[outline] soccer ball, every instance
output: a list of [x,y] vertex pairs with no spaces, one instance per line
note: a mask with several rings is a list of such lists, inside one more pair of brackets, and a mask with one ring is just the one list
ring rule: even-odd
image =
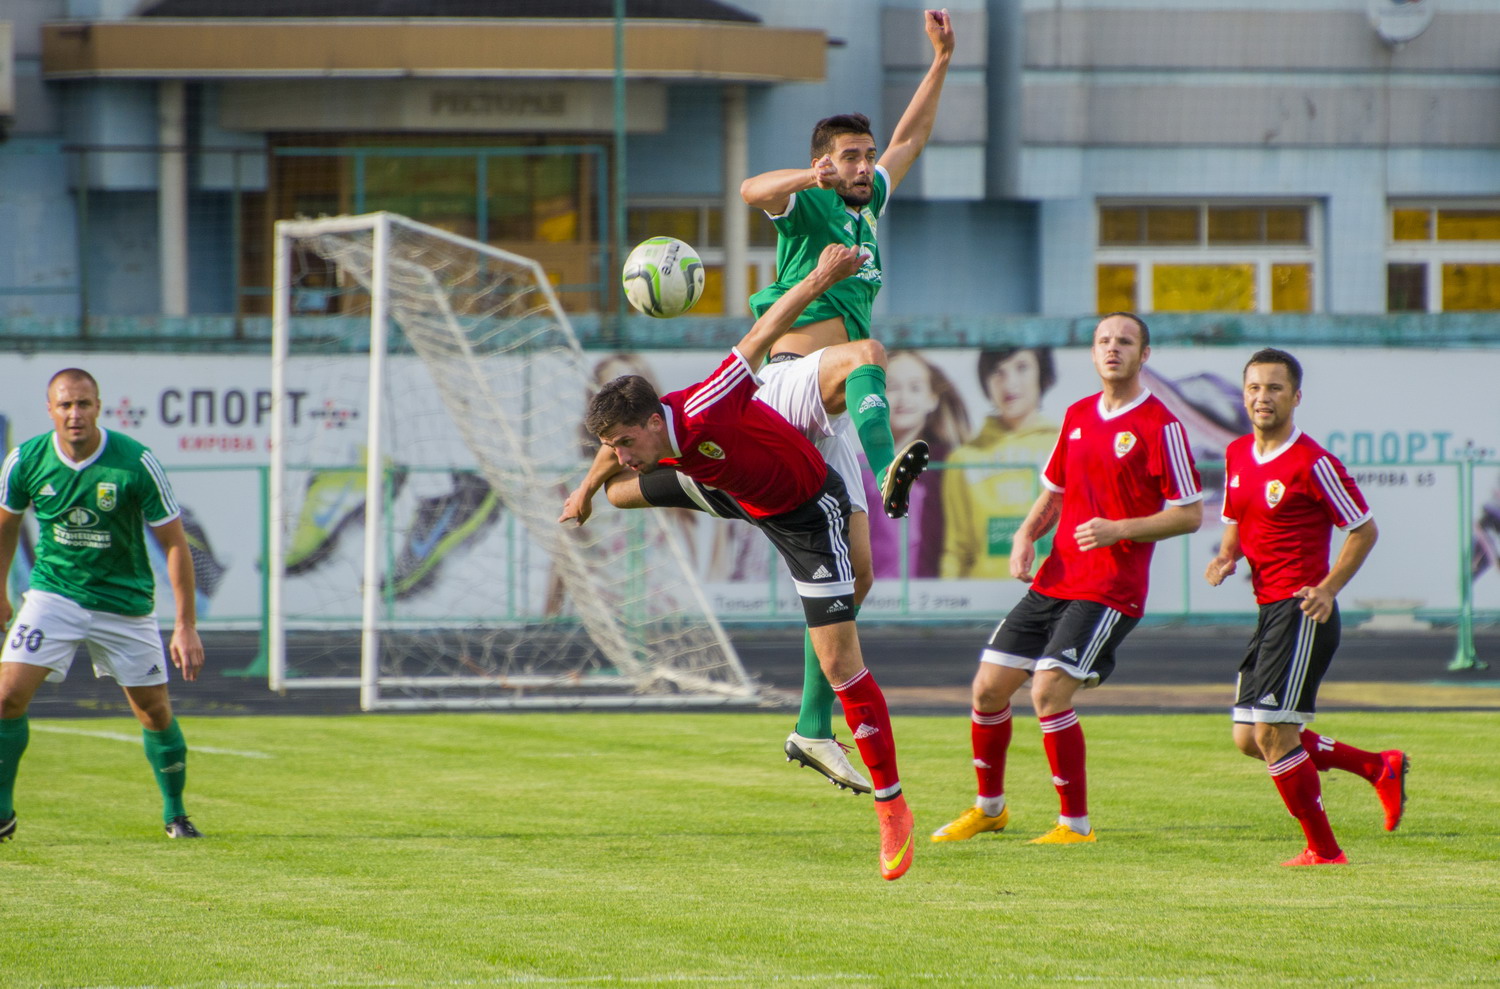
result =
[[680,240],[671,237],[659,236],[644,240],[631,251],[622,269],[622,283],[627,299],[634,308],[645,315],[660,318],[670,318],[680,315],[690,309],[702,295],[705,279],[703,264],[692,247]]

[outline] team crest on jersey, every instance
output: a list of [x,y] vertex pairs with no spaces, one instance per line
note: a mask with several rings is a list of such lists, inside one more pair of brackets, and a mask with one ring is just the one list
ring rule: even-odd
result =
[[1278,480],[1271,480],[1266,484],[1265,495],[1268,506],[1274,508],[1280,501],[1284,495],[1285,491],[1285,485]]
[[96,504],[100,511],[106,512],[111,511],[116,507],[117,499],[117,485],[112,482],[100,482],[96,488]]
[[706,440],[698,445],[697,450],[705,456],[717,460],[721,460],[725,458],[725,451],[714,442]]
[[1123,431],[1116,434],[1114,438],[1114,452],[1117,458],[1122,458],[1130,452],[1137,443],[1137,439],[1134,434],[1128,431]]

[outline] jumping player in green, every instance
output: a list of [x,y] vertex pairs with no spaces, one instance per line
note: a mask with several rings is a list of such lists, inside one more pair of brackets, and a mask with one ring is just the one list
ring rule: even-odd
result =
[[99,428],[100,400],[96,380],[83,369],[59,371],[48,384],[48,411],[55,428],[13,449],[0,468],[0,575],[10,572],[25,510],[35,508],[39,528],[38,547],[29,589],[17,614],[0,584],[0,626],[7,627],[0,659],[0,842],[15,835],[17,820],[12,800],[18,765],[29,739],[27,708],[43,680],[64,680],[80,642],[87,642],[96,676],[110,675],[119,683],[143,728],[145,752],[162,794],[165,831],[169,838],[201,838],[183,808],[187,747],[170,705],[160,631],[154,616],[154,577],[146,551],[144,525],[149,525],[166,554],[168,576],[176,603],[176,622],[168,651],[186,681],[196,680],[205,660],[196,626],[194,570],[180,512],[163,469],[147,447],[132,438]]
[[[867,116],[848,113],[820,120],[813,130],[810,167],[766,172],[742,182],[741,197],[750,206],[765,211],[777,229],[777,280],[750,298],[750,307],[758,318],[812,271],[829,243],[858,248],[867,256],[857,273],[837,283],[808,305],[789,331],[776,342],[762,374],[762,397],[790,392],[819,396],[829,412],[848,411],[832,417],[833,434],[816,442],[826,461],[844,477],[851,498],[850,545],[857,566],[856,580],[867,586],[872,579],[868,516],[849,431],[855,432],[881,490],[884,511],[893,519],[906,516],[911,485],[928,463],[928,443],[918,438],[897,452],[892,435],[886,390],[884,346],[871,338],[871,311],[883,279],[876,228],[890,195],[904,178],[930,138],[954,46],[954,30],[947,10],[926,10],[923,25],[934,51],[932,63],[906,108],[885,150],[878,154]],[[805,638],[804,692],[797,725],[784,745],[786,756],[860,792],[869,785],[849,771],[831,731],[833,692],[821,670],[809,636]],[[768,398],[786,416],[789,409]]]

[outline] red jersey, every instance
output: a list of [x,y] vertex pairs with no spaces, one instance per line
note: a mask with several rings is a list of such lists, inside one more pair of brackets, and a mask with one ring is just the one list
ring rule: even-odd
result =
[[1124,540],[1112,546],[1084,551],[1073,534],[1078,526],[1096,517],[1112,520],[1145,517],[1159,512],[1165,505],[1188,505],[1202,499],[1201,483],[1182,425],[1160,400],[1144,389],[1142,395],[1125,407],[1108,414],[1102,410],[1102,393],[1075,403],[1066,412],[1058,440],[1042,476],[1042,484],[1063,496],[1053,549],[1036,574],[1032,588],[1054,598],[1099,602],[1132,617],[1141,617],[1149,586],[1149,566],[1155,543]]
[[792,511],[812,499],[821,489],[827,477],[827,465],[816,448],[772,407],[754,396],[762,383],[739,352],[735,349],[705,381],[661,397],[669,432],[674,442],[674,455],[659,461],[694,479],[733,496],[756,519]]
[[1252,582],[1257,602],[1263,605],[1289,599],[1301,588],[1315,585],[1328,575],[1332,527],[1347,531],[1373,517],[1361,493],[1340,461],[1297,428],[1288,442],[1262,457],[1256,454],[1254,435],[1239,437],[1225,450],[1226,479],[1223,521],[1238,525],[1241,548],[1252,568]]

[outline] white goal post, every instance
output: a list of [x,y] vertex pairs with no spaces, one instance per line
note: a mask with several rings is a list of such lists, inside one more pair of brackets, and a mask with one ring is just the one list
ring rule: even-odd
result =
[[560,526],[556,520],[566,494],[592,457],[580,424],[593,381],[589,363],[542,267],[532,260],[390,213],[278,222],[275,229],[268,569],[269,685],[275,690],[359,686],[363,709],[484,708],[752,704],[761,700],[699,586],[665,512],[616,512],[599,498],[588,526]]

